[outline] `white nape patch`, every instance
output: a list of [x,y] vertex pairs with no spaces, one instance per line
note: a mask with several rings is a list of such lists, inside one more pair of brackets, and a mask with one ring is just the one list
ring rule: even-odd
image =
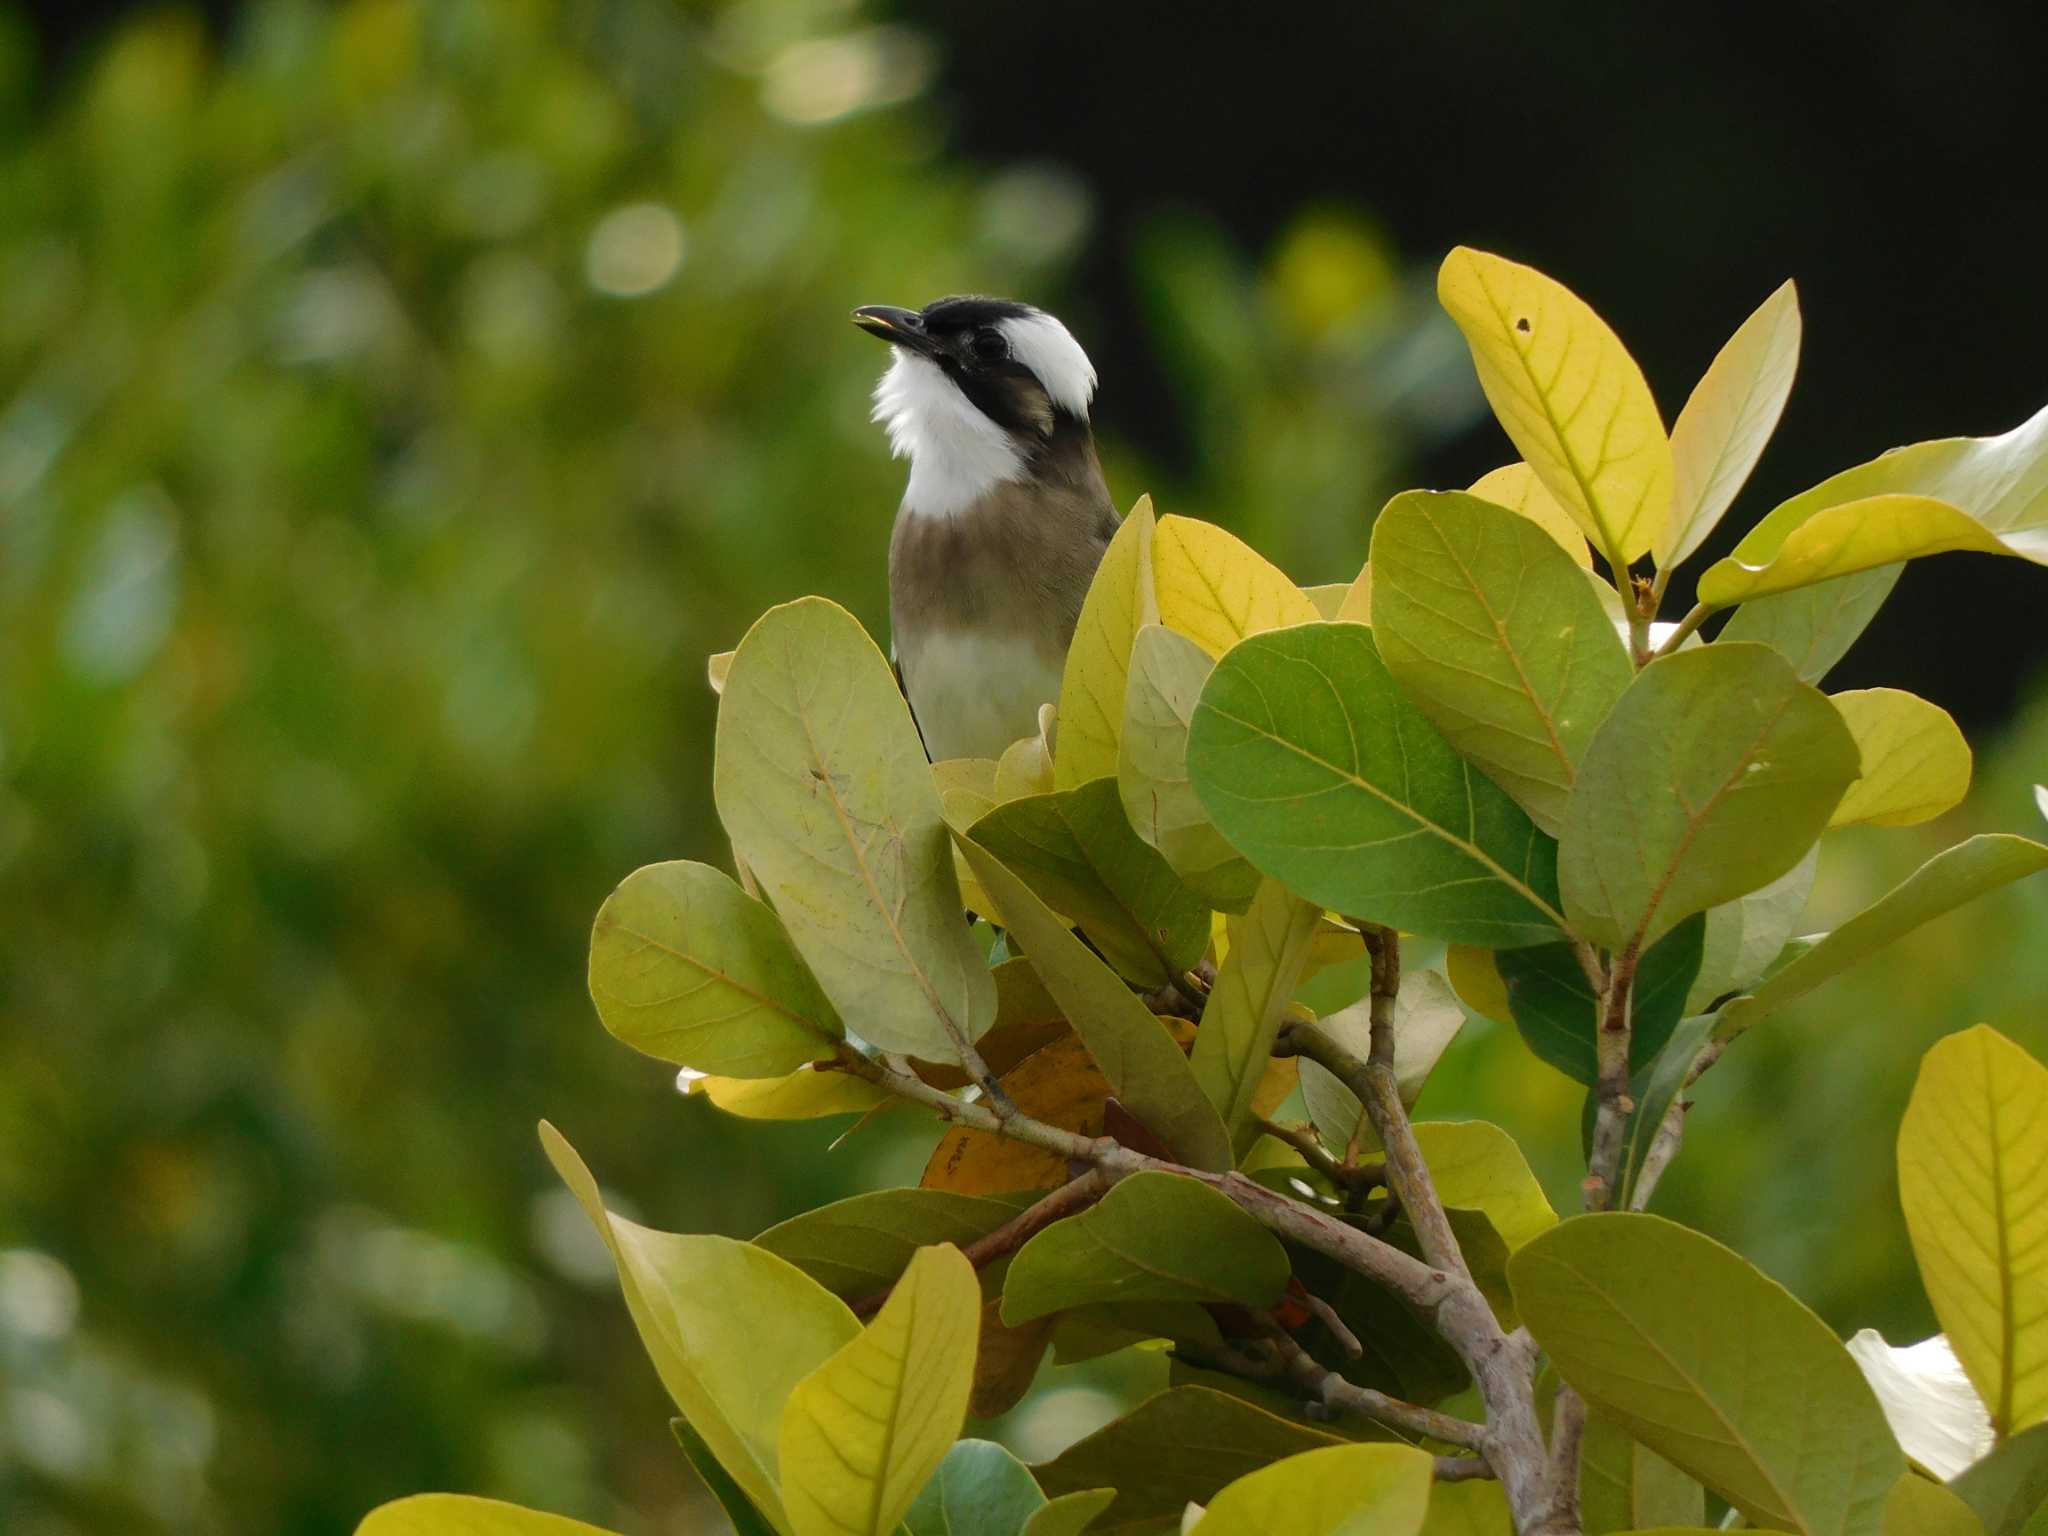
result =
[[1000,320],[996,326],[1008,339],[1013,357],[1033,373],[1054,403],[1081,420],[1087,420],[1097,381],[1096,370],[1079,344],[1059,320],[1038,310],[1029,314]]
[[1028,638],[1012,633],[945,629],[920,636],[905,672],[906,691],[932,760],[967,757],[998,758],[1013,741],[1036,734],[1039,705],[1058,700],[1062,674]]
[[912,461],[904,505],[915,514],[945,518],[961,512],[997,484],[1023,477],[1024,462],[1006,432],[968,400],[935,362],[897,348],[894,359],[875,389],[872,418],[887,428],[894,456]]

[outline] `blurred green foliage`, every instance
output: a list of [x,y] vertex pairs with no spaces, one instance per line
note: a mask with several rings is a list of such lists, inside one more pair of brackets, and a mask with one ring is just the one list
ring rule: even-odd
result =
[[[708,794],[712,704],[701,665],[772,601],[820,590],[884,633],[883,541],[902,478],[865,414],[877,349],[844,323],[849,306],[968,289],[1021,292],[1061,309],[1062,273],[1090,236],[1085,168],[949,164],[926,39],[837,0],[351,0],[252,5],[225,53],[176,8],[127,24],[64,78],[45,78],[19,21],[0,10],[0,1138],[0,1527],[11,1533],[345,1531],[375,1502],[424,1487],[483,1491],[638,1531],[714,1527],[583,1221],[537,1156],[532,1125],[545,1112],[658,1225],[744,1234],[853,1188],[915,1177],[929,1134],[884,1125],[824,1158],[838,1125],[742,1126],[675,1097],[664,1071],[604,1039],[581,986],[590,916],[619,877],[659,857],[719,858]],[[1458,339],[1359,210],[1318,206],[1255,260],[1190,212],[1157,218],[1135,250],[1197,456],[1175,484],[1115,450],[1116,359],[1099,355],[1112,484],[1233,525],[1309,582],[1351,576],[1407,445],[1468,423],[1479,403]],[[1669,1202],[1816,1299],[1835,1324],[1927,1332],[1892,1191],[1888,1145],[1921,1047],[1982,1017],[2042,1054],[2048,892],[2027,886],[1976,906],[1775,1022],[1717,1070]],[[1533,1138],[1554,1191],[1569,1191],[1577,1102],[1566,1081],[1476,1027],[1433,1083],[1424,1113],[1488,1115]],[[2048,729],[2038,711],[1965,809],[1920,832],[1847,837],[1822,871],[1825,916],[1969,829],[2024,824]]]

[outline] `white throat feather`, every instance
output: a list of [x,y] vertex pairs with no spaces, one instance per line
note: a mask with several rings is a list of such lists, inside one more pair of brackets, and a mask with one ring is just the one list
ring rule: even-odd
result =
[[944,517],[963,511],[999,483],[1023,478],[1026,463],[1006,431],[969,401],[936,363],[899,348],[875,390],[872,418],[886,427],[895,457],[910,459],[911,468],[904,501],[907,510],[918,515]]

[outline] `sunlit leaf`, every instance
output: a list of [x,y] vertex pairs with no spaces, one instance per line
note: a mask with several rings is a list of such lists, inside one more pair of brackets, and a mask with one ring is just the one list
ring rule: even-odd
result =
[[1855,743],[1837,710],[1775,653],[1762,646],[1716,644],[1663,657],[1644,668],[1595,737],[1578,776],[1560,842],[1559,878],[1574,931],[1612,950],[1648,945],[1689,916],[1769,884],[1795,866],[1819,836],[1858,768]]
[[1787,658],[1803,681],[1817,685],[1852,646],[1893,589],[1904,570],[1904,564],[1892,564],[1742,603],[1716,636],[1716,642],[1750,642],[1766,644]]
[[356,1536],[612,1536],[599,1528],[567,1517],[538,1512],[495,1500],[451,1494],[420,1494],[385,1504],[366,1516],[356,1528]]
[[1371,564],[1375,574],[1375,640],[1387,670],[1458,751],[1509,792],[1544,832],[1557,833],[1577,770],[1595,731],[1635,676],[1626,648],[1601,609],[1585,576],[1534,522],[1462,493],[1409,492],[1392,499],[1374,524]]
[[1057,718],[1054,706],[1045,703],[1039,707],[1036,732],[1013,743],[1005,749],[997,763],[993,786],[995,798],[998,804],[1028,796],[1050,794],[1056,789],[1054,735]]
[[1592,553],[1584,531],[1542,483],[1528,464],[1518,461],[1489,472],[1467,488],[1469,494],[1510,510],[1533,522],[1554,540],[1583,572],[1592,570]]
[[750,630],[736,653],[720,708],[713,789],[720,818],[812,971],[849,1025],[873,1045],[934,1060],[958,1060],[954,1035],[973,1040],[994,1020],[995,998],[987,969],[965,923],[938,794],[908,710],[889,665],[850,614],[826,600],[810,598],[771,609]]
[[1461,246],[1447,256],[1438,275],[1438,298],[1468,340],[1486,399],[1523,459],[1601,551],[1624,565],[1645,553],[1665,535],[1673,494],[1673,454],[1653,398],[1639,368],[1614,332],[1576,295],[1532,268]]
[[1522,1317],[1563,1378],[1605,1416],[1735,1505],[1755,1525],[1813,1536],[1878,1536],[1885,1497],[1906,1466],[1874,1395],[1855,1364],[1823,1322],[1744,1259],[1710,1239],[1654,1216],[1616,1213],[1573,1218],[1516,1253],[1508,1272]]
[[689,1094],[704,1097],[725,1114],[752,1120],[805,1120],[850,1113],[862,1113],[889,1102],[891,1095],[874,1084],[841,1071],[804,1068],[779,1079],[746,1079],[705,1076],[689,1081]]
[[1923,924],[1991,890],[2048,868],[2048,846],[2008,834],[1976,835],[1936,855],[1901,884],[1768,977],[1751,993],[1724,1008],[1718,1033],[1725,1038],[1741,1031]]
[[1001,1445],[989,1441],[968,1439],[954,1444],[905,1516],[902,1529],[909,1536],[1021,1536],[1032,1516],[1048,1504],[1028,1468]]
[[752,1241],[788,1261],[841,1297],[862,1297],[894,1283],[920,1248],[945,1244],[963,1247],[1012,1219],[1021,1207],[1020,1201],[966,1195],[938,1189],[900,1188],[868,1192],[811,1209],[763,1231]]
[[1555,847],[1504,792],[1466,764],[1394,684],[1365,625],[1315,623],[1247,639],[1217,665],[1197,705],[1189,745],[1189,774],[1215,824],[1253,864],[1303,897],[1352,916],[1451,941],[1496,945],[1538,942],[1557,936]]
[[782,1489],[795,1536],[891,1536],[954,1442],[965,1416],[973,1374],[981,1299],[975,1271],[955,1247],[921,1248],[870,1326],[794,1387],[782,1418],[779,1443]]
[[1719,1000],[1757,980],[1797,931],[1814,883],[1818,862],[1818,844],[1792,870],[1764,887],[1707,911],[1699,970],[1685,999],[1683,1012],[1688,1015],[1702,1012]]
[[1940,1333],[1911,1346],[1891,1347],[1876,1330],[1865,1328],[1845,1343],[1870,1383],[1903,1450],[1914,1463],[1943,1481],[1954,1477],[1992,1450],[1995,1438],[1988,1411],[1945,1336]]
[[[861,1331],[847,1306],[793,1265],[751,1244],[717,1236],[672,1234],[649,1229],[606,1212],[595,1179],[555,1128],[543,1122],[539,1131],[547,1156],[610,1250],[640,1339],[677,1407],[746,1495],[779,1532],[793,1531],[779,1491],[777,1444],[783,1408],[797,1384]],[[776,1318],[772,1330],[758,1326],[763,1315]]]
[[1296,898],[1276,881],[1263,881],[1247,913],[1229,923],[1229,945],[1210,991],[1190,1059],[1195,1078],[1222,1116],[1236,1147],[1248,1145],[1253,1126],[1253,1101],[1269,1066],[1272,1047],[1286,1009],[1302,977],[1320,916],[1319,909]]
[[1190,888],[1222,910],[1243,911],[1260,878],[1213,825],[1187,775],[1186,759],[1189,725],[1199,694],[1215,663],[1199,645],[1178,632],[1156,624],[1139,629],[1131,655],[1118,769],[1118,788],[1129,823],[1143,840],[1156,848]]
[[1153,1301],[1231,1302],[1266,1308],[1278,1300],[1288,1278],[1287,1258],[1277,1239],[1229,1198],[1195,1179],[1163,1172],[1144,1172],[1120,1180],[1096,1206],[1046,1228],[1028,1241],[1012,1260],[1004,1285],[1003,1320],[1013,1325],[1066,1308],[1104,1302]]
[[[1493,959],[1506,990],[1513,1021],[1534,1054],[1578,1082],[1591,1086],[1598,1077],[1597,1042],[1601,1024],[1599,1000],[1571,944],[1553,944],[1499,952]],[[1631,1072],[1639,1070],[1656,1056],[1685,1012],[1688,992],[1699,971],[1707,918],[1697,913],[1657,940],[1641,957],[1632,994]]]
[[616,1038],[657,1058],[708,1073],[741,1078],[776,1078],[834,1052],[843,1032],[836,1013],[793,948],[776,915],[714,868],[688,860],[644,866],[615,889],[599,911],[592,934],[588,982],[602,1022]]
[[1170,515],[1159,520],[1152,550],[1159,622],[1197,642],[1211,657],[1220,657],[1244,636],[1319,619],[1314,604],[1280,571],[1248,545],[1220,527],[1193,519]]
[[1949,1036],[1927,1052],[1900,1127],[1898,1149],[1900,1199],[1925,1288],[1955,1353],[1989,1410],[1995,1432],[2006,1436],[2048,1418],[2048,1067],[1986,1025]]
[[1194,1529],[1198,1536],[1420,1536],[1432,1483],[1432,1457],[1424,1451],[1401,1445],[1359,1444],[1329,1447],[1302,1452],[1241,1477],[1215,1494]]
[[1159,618],[1151,562],[1156,523],[1149,497],[1141,497],[1118,529],[1100,563],[1081,610],[1064,669],[1058,710],[1062,741],[1055,772],[1055,786],[1066,789],[1116,772],[1131,645],[1140,627]]
[[1996,437],[1944,439],[1897,449],[1839,474],[1777,507],[1700,579],[1699,600],[1715,607],[1926,554],[1962,549],[2015,556],[2048,564],[2048,408],[2006,433]]
[[1978,1516],[1989,1536],[2039,1536],[2041,1511],[2048,1506],[2048,1424],[2017,1434],[1953,1481],[1952,1488]]
[[1229,1137],[1219,1116],[1202,1092],[1185,1055],[1165,1027],[1124,984],[1059,921],[1018,876],[980,845],[963,838],[959,844],[1012,939],[1022,948],[1103,1071],[1119,1101],[1185,1163],[1219,1172],[1233,1165]]
[[1673,513],[1666,536],[1654,550],[1659,568],[1677,565],[1691,555],[1714,529],[1758,462],[1789,396],[1799,356],[1802,325],[1795,286],[1789,279],[1769,296],[1724,345],[1695,388],[1673,426],[1670,439],[1674,465]]
[[1904,826],[1926,821],[1956,806],[1969,790],[1973,754],[1954,720],[1941,707],[1902,690],[1880,688],[1839,693],[1829,697],[1855,737],[1862,763],[1862,776],[1850,787],[1830,819],[1833,826],[1866,823],[1879,826]]

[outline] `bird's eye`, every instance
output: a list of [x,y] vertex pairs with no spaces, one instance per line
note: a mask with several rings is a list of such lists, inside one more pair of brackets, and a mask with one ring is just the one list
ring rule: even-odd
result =
[[1008,344],[1001,332],[991,329],[981,329],[973,338],[972,347],[978,358],[990,362],[1002,360],[1008,355]]

